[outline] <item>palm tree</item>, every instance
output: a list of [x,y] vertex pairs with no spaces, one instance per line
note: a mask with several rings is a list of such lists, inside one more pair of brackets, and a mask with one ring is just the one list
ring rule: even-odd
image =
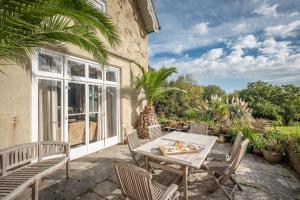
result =
[[137,121],[137,131],[140,137],[149,137],[148,130],[148,126],[150,125],[159,124],[155,113],[154,107],[154,103],[158,100],[165,96],[168,91],[177,90],[182,91],[175,87],[168,87],[168,83],[167,80],[172,74],[177,72],[175,67],[174,69],[173,67],[169,68],[162,67],[158,71],[152,70],[147,71],[142,67],[138,65],[142,72],[142,76],[136,77],[133,83],[134,88],[138,90],[142,89],[145,95],[146,101],[147,99],[147,104],[142,112],[141,112]]
[[103,13],[91,4],[89,0],[0,0],[0,62],[15,61],[20,62],[25,60],[32,54],[35,47],[64,48],[64,44],[69,43],[77,46],[85,50],[93,55],[94,59],[100,63],[105,63],[107,60],[107,50],[103,39],[101,40],[98,34],[100,33],[110,46],[115,47],[119,41],[119,36],[116,28],[111,20]]

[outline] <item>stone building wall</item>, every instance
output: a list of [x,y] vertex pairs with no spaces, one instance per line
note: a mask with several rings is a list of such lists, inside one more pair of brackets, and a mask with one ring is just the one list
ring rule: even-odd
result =
[[[121,100],[121,132],[132,129],[138,114],[142,110],[143,106],[142,96],[131,88],[131,80],[140,73],[138,67],[131,61],[134,61],[146,67],[148,66],[148,58],[147,49],[148,41],[147,36],[142,19],[137,6],[134,0],[110,0],[105,2],[107,3],[107,13],[116,24],[121,38],[121,42],[117,48],[109,48],[109,51],[119,56],[113,55],[109,57],[109,65],[120,68]],[[31,63],[25,67],[13,64],[0,65],[0,81],[0,148],[2,148],[13,145],[32,141],[31,124],[32,107],[31,105],[32,91],[31,78],[32,80]],[[68,50],[68,54],[85,59],[93,60],[91,55],[77,47],[66,45]],[[123,140],[123,133],[120,138]]]

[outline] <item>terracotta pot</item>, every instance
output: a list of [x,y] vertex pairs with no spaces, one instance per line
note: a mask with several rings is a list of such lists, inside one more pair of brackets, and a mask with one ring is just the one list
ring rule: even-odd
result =
[[292,166],[296,171],[299,175],[300,173],[300,152],[296,152],[291,150],[288,150],[288,157]]
[[283,157],[282,153],[279,153],[271,151],[264,149],[263,152],[264,157],[267,161],[275,163],[277,163],[281,161]]
[[260,157],[263,157],[263,152],[261,150],[257,149],[253,149],[253,154]]

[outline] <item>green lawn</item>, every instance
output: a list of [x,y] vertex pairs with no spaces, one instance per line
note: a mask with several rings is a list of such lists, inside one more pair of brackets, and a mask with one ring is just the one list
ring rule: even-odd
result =
[[288,135],[293,134],[298,134],[296,135],[300,134],[300,126],[279,126],[275,128],[277,129],[277,130],[283,134],[290,134]]

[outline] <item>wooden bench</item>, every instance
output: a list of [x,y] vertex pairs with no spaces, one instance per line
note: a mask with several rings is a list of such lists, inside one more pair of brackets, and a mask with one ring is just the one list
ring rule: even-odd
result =
[[52,173],[66,164],[66,177],[69,178],[69,144],[64,142],[37,142],[35,143],[31,143],[18,145],[4,149],[0,150],[0,200],[6,200],[13,199],[21,193],[27,188],[31,186],[32,188],[32,199],[37,200],[38,198],[39,183],[40,183],[42,178]]

